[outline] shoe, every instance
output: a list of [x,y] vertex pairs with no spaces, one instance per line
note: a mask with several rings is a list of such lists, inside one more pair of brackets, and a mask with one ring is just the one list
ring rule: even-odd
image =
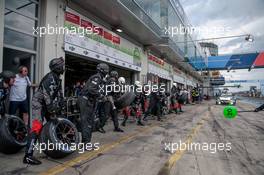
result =
[[40,165],[42,162],[36,159],[35,157],[31,156],[25,156],[23,160],[24,165],[25,164],[34,165]]
[[156,120],[161,122],[164,121],[160,118],[159,118]]
[[100,128],[99,127],[98,132],[102,133],[106,133],[107,132],[103,129],[105,128]]
[[121,125],[125,127],[126,125],[125,121],[124,123],[123,121]]
[[147,116],[144,116],[143,119],[145,121],[147,121]]
[[119,128],[115,128],[114,131],[115,132],[125,132],[123,130]]
[[140,121],[138,121],[137,124],[139,126],[146,126]]

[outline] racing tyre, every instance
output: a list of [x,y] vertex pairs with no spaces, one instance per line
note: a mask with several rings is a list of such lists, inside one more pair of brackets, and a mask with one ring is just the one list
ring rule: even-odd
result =
[[7,154],[12,154],[16,153],[24,147],[26,146],[27,142],[27,128],[23,120],[22,121],[19,117],[13,116],[5,116],[0,119],[0,152]]
[[128,106],[134,101],[135,97],[135,96],[134,92],[127,92],[124,94],[119,98],[115,101],[115,104],[116,108],[121,109]]
[[63,118],[56,118],[58,119],[48,121],[43,127],[40,137],[40,143],[44,143],[46,146],[46,150],[45,148],[44,153],[48,156],[52,158],[62,158],[67,156],[74,152],[76,150],[76,146],[78,148],[79,139],[79,135],[76,127],[72,122],[67,119]]

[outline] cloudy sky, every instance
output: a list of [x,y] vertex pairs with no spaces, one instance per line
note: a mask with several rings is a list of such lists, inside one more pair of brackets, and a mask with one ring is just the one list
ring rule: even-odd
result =
[[[213,41],[219,45],[219,54],[241,53],[249,52],[264,51],[264,0],[180,0],[185,11],[191,23],[195,27],[207,27],[214,31],[207,33],[209,32],[203,32],[199,33],[199,38],[209,38],[214,37],[235,35],[246,34],[252,34],[254,37],[254,42],[245,42],[244,38],[237,38],[218,40]],[[222,31],[223,26],[226,30],[226,32]],[[217,28],[219,31],[212,29]]]
[[[252,34],[254,37],[254,42],[247,42],[242,38],[238,38],[215,40],[211,40],[219,46],[219,54],[229,54],[242,53],[257,52],[264,51],[264,0],[180,0],[181,3],[189,20],[193,27],[204,28],[206,27],[209,28],[210,32],[201,32],[197,33],[197,38],[208,38],[226,36],[246,34]],[[260,69],[256,70],[252,70],[250,73],[246,70],[237,70],[234,72],[227,73],[226,71],[222,72],[227,79],[255,79],[257,80],[264,79],[264,69]],[[215,28],[220,30],[212,30]]]

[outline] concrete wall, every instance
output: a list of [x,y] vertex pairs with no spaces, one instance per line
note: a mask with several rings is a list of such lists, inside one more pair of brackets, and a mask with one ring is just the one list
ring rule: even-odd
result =
[[[49,64],[50,60],[57,57],[61,57],[65,58],[65,53],[63,49],[64,41],[64,36],[63,34],[57,35],[59,34],[54,34],[52,35],[45,35],[44,37],[40,38],[40,54],[39,71],[40,69],[39,79],[49,72]],[[64,26],[64,12],[65,2],[62,0],[45,0],[41,6],[42,12],[41,16],[42,26],[46,26],[46,28],[48,24],[53,27],[60,26]]]

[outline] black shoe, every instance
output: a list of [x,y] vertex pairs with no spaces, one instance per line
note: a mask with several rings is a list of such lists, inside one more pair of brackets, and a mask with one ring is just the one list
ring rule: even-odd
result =
[[105,128],[100,128],[99,127],[98,132],[102,133],[106,133],[107,132],[103,129]]
[[140,121],[138,121],[137,124],[139,126],[144,126],[144,124]]
[[36,165],[40,165],[42,162],[36,159],[35,157],[31,156],[25,156],[23,160],[24,165],[25,164]]
[[115,132],[125,132],[123,130],[119,128],[115,128],[114,131]]
[[160,118],[159,118],[156,120],[161,122],[164,121]]
[[125,121],[124,123],[123,121],[121,125],[125,127],[126,125]]
[[144,116],[143,119],[145,121],[147,121],[147,117],[149,116]]

